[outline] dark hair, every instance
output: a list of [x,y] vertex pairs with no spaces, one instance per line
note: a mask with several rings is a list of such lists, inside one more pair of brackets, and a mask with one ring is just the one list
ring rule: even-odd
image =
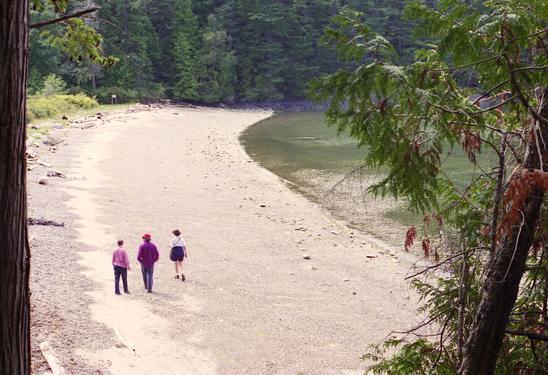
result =
[[118,246],[122,246],[124,243],[124,241],[122,240],[118,240],[117,242]]
[[174,229],[172,233],[176,236],[178,236],[182,233],[177,229]]

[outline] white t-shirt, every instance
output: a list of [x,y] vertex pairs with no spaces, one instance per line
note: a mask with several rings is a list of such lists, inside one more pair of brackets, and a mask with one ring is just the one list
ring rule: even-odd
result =
[[170,244],[170,248],[177,247],[185,247],[185,244],[183,239],[180,235],[179,237],[175,237],[171,242]]

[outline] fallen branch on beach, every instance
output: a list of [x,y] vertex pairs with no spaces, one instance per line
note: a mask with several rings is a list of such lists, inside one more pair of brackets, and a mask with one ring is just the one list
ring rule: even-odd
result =
[[134,347],[130,344],[128,340],[123,337],[119,331],[116,327],[113,329],[115,334],[118,339],[119,343],[115,346],[121,347],[125,347],[133,351],[134,354],[136,354],[136,351]]
[[30,217],[27,218],[28,225],[36,225],[53,226],[64,227],[64,223],[62,221],[61,223],[51,220],[47,220],[42,218],[38,219]]
[[40,348],[49,366],[52,371],[53,375],[65,375],[65,371],[56,355],[50,345],[49,342],[45,341],[40,344]]
[[57,177],[66,178],[66,175],[63,173],[56,170],[50,170],[47,172],[47,176],[50,177]]
[[47,167],[51,167],[52,166],[51,164],[46,162],[39,159],[36,162],[40,165]]

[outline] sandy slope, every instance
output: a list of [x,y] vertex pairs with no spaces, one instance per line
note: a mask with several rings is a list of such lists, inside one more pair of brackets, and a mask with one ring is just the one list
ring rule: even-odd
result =
[[[33,296],[38,325],[34,332],[35,341],[50,339],[75,373],[150,374],[355,374],[364,369],[360,359],[369,344],[382,338],[392,329],[407,327],[414,320],[409,288],[403,280],[412,259],[383,247],[364,234],[354,233],[327,217],[316,205],[290,191],[281,180],[256,165],[243,151],[237,136],[247,126],[271,114],[267,112],[173,108],[109,116],[105,124],[89,130],[66,130],[67,145],[49,158],[69,176],[66,180],[52,179],[46,187],[33,184],[40,172],[29,174],[31,215],[65,220],[67,228],[33,228]],[[150,232],[162,255],[155,271],[154,294],[144,293],[135,255],[143,232]],[[129,273],[131,296],[114,296],[110,255],[117,238],[124,238],[134,269]],[[186,266],[187,283],[175,279],[167,248],[172,228],[181,228],[191,254]],[[117,329],[136,351],[117,346],[113,329]],[[55,323],[46,317],[59,316]],[[48,332],[48,327],[56,327],[57,332]]]

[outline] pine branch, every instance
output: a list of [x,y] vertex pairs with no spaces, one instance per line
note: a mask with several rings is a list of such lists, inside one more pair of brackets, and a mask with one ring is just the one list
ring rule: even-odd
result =
[[68,14],[66,14],[57,18],[52,19],[31,24],[30,27],[31,29],[38,28],[53,24],[58,23],[67,19],[76,18],[77,18],[86,14],[92,13],[100,9],[100,7],[92,7],[83,10]]

